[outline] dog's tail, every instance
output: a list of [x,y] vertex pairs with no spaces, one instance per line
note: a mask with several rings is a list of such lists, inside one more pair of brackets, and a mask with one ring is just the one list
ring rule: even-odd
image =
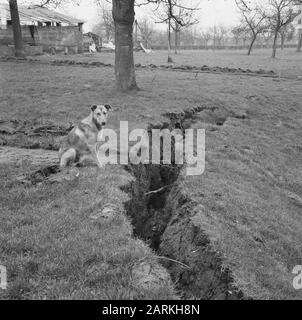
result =
[[60,167],[65,167],[70,163],[75,162],[77,154],[76,150],[74,148],[70,148],[64,151],[62,150],[59,151],[59,153]]

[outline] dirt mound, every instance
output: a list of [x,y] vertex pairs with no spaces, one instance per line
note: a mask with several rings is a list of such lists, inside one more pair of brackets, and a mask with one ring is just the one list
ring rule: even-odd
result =
[[0,164],[10,164],[19,167],[23,173],[15,177],[14,181],[26,185],[35,185],[43,182],[52,183],[60,183],[64,181],[72,181],[79,177],[79,170],[76,168],[70,168],[70,169],[61,171],[58,165],[58,153],[53,151],[38,149],[32,150],[13,147],[2,146],[0,149]]
[[33,150],[18,148],[14,147],[2,146],[0,149],[0,163],[7,163],[18,164],[26,166],[27,168],[32,167],[38,167],[49,164],[54,164],[58,162],[58,156],[57,152],[47,150],[43,150],[39,149]]
[[0,120],[0,145],[4,146],[7,145],[15,147],[25,148],[32,149],[36,149],[59,150],[59,141],[61,137],[67,135],[69,131],[73,128],[73,124],[69,123],[67,126],[62,125],[58,125],[50,121],[41,122],[38,118],[33,120]]
[[143,65],[139,64],[135,66],[138,67],[147,67],[153,69],[157,69],[157,68],[170,70],[177,71],[182,71],[193,72],[200,73],[198,72],[217,73],[224,73],[237,74],[248,75],[269,76],[273,77],[277,76],[275,72],[272,70],[267,71],[263,69],[255,70],[236,68],[222,67],[218,66],[212,67],[205,65],[201,67],[189,65],[179,65],[181,66],[165,65],[157,66],[153,64],[150,64],[146,66],[141,66]]
[[[238,68],[234,68],[215,66],[213,67],[205,65],[201,66],[187,65],[180,65],[174,66],[169,64],[161,65],[156,65],[152,63],[147,65],[139,63],[135,64],[135,68],[148,69],[155,69],[175,71],[182,72],[207,73],[225,73],[237,75],[245,75],[267,77],[280,77],[272,70],[267,70],[261,69],[255,70]],[[112,67],[115,65],[108,63],[104,63],[100,61],[80,61],[65,59],[59,60],[55,60],[43,61],[38,58],[28,58],[20,60],[20,61],[28,61],[33,63],[37,63],[48,64],[58,66],[71,66],[94,67]],[[12,60],[10,59],[4,58],[4,60]],[[19,61],[19,60],[14,60],[15,61]]]
[[49,134],[56,136],[60,136],[65,135],[71,130],[73,126],[71,123],[66,126],[58,125],[55,124],[50,121],[42,122],[38,120],[0,120],[0,134],[5,134],[10,135],[20,133],[25,134],[29,136],[40,136],[44,135]]

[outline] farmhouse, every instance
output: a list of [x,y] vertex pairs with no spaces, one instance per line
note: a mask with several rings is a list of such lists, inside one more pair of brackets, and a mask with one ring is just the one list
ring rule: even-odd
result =
[[298,9],[298,13],[299,13],[295,19],[293,23],[298,36],[298,44],[297,51],[299,52],[301,51],[302,43],[302,5],[299,5]]
[[294,26],[297,30],[301,30],[302,28],[302,5],[299,5],[298,8],[298,10],[297,10],[299,14],[298,14],[293,22]]
[[[83,51],[83,35],[82,28],[84,21],[77,19],[43,7],[31,7],[19,6],[19,14],[23,40],[25,48],[28,54],[42,53],[43,51],[50,52],[62,51],[76,53]],[[9,53],[13,48],[13,33],[10,13],[8,4],[0,4],[0,54]]]

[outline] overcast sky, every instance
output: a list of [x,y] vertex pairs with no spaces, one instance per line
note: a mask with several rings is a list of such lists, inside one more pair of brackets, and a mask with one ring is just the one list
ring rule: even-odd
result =
[[[236,25],[238,22],[239,18],[234,0],[201,0],[201,9],[198,15],[200,22],[200,27],[206,27],[216,25],[223,25],[227,26]],[[80,6],[68,6],[64,11],[65,13],[70,14],[83,19],[87,22],[85,26],[86,31],[89,31],[94,24],[100,19],[97,12],[96,7],[94,0],[84,0]],[[152,10],[152,6],[143,6],[145,7],[136,8],[136,17],[138,20],[143,17],[147,17],[151,20],[153,19]]]
[[[207,27],[215,25],[219,25],[230,26],[235,25],[239,22],[239,17],[234,0],[200,0],[201,5],[200,4],[201,9],[197,15],[200,21],[200,27]],[[100,19],[95,0],[82,0],[80,5],[69,5],[58,10],[72,16],[85,20],[86,22],[84,26],[85,31],[90,31],[91,29]],[[136,17],[138,21],[144,17],[149,18],[151,22],[154,18],[152,11],[152,6],[148,5],[143,7],[136,7]],[[31,1],[29,0],[19,0],[18,3],[21,4],[25,1]],[[7,0],[0,0],[0,3],[7,3]],[[188,1],[195,2],[195,0],[186,0]],[[155,25],[159,28],[160,28],[160,25]],[[161,26],[161,28],[166,28],[165,26]],[[33,4],[35,0],[32,1]]]

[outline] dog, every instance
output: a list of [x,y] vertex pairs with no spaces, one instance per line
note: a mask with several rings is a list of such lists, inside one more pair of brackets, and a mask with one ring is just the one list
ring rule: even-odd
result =
[[68,135],[63,142],[59,151],[59,155],[60,167],[63,168],[73,163],[81,164],[84,160],[88,159],[92,160],[100,167],[102,167],[97,155],[96,146],[98,141],[98,137],[101,132],[102,128],[107,124],[108,116],[108,112],[113,108],[108,104],[103,105],[92,105],[90,115],[84,119],[76,126],[70,131]]

